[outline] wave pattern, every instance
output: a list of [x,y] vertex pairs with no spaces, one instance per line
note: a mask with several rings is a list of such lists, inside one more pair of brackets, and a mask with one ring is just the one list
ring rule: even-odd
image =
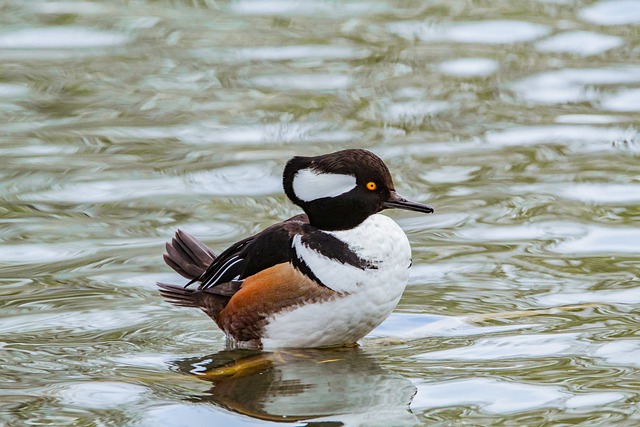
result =
[[[348,425],[447,425],[462,422],[474,425],[634,424],[640,415],[637,409],[640,353],[637,307],[640,297],[640,67],[630,59],[637,57],[640,4],[634,0],[483,2],[144,0],[133,2],[9,2],[0,13],[0,363],[4,379],[0,417],[2,425],[184,425],[255,425],[239,413],[270,421],[311,420]],[[347,147],[371,148],[390,164],[400,193],[435,206],[437,214],[425,217],[392,213],[409,235],[415,253],[410,285],[394,315],[362,342],[359,351],[254,356],[251,366],[265,366],[260,375],[209,385],[191,376],[227,353],[203,356],[224,347],[224,338],[204,315],[164,305],[153,283],[177,279],[162,263],[163,244],[178,227],[200,236],[217,251],[236,240],[297,212],[281,194],[280,173],[285,161],[294,154],[317,154]]]

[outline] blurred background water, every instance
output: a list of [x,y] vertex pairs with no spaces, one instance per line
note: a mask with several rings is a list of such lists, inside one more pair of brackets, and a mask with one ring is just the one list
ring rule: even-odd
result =
[[[71,1],[4,0],[0,10],[0,425],[156,426],[341,425],[636,425],[640,420],[640,340],[638,336],[640,293],[640,3],[634,0],[416,1],[155,0]],[[318,154],[348,147],[370,148],[388,162],[400,193],[435,206],[436,215],[390,212],[408,233],[415,255],[410,284],[394,315],[355,349],[257,354],[224,351],[224,337],[203,313],[167,306],[156,293],[155,281],[178,281],[161,260],[163,245],[179,227],[202,238],[217,252],[240,238],[298,212],[281,193],[280,174],[285,161],[295,154]],[[227,376],[206,376],[210,367],[227,365]]]

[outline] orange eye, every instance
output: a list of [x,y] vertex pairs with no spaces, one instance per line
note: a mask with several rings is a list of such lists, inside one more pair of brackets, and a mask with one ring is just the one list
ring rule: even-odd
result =
[[366,188],[371,191],[373,191],[377,189],[377,184],[374,182],[369,182],[366,184]]

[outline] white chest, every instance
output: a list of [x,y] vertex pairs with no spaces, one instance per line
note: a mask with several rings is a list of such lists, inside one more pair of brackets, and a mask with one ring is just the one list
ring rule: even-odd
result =
[[321,282],[342,295],[326,302],[305,305],[275,316],[266,327],[263,342],[264,348],[283,347],[306,347],[340,345],[356,342],[386,319],[397,304],[407,283],[411,261],[411,250],[407,237],[399,226],[390,218],[376,213],[354,229],[329,233],[345,243],[354,253],[374,267],[363,269],[328,258],[306,246],[298,239],[294,239],[294,248],[297,254],[313,272]]

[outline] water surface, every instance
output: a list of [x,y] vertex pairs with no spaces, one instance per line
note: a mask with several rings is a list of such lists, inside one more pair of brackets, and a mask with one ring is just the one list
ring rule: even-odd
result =
[[[640,60],[638,55],[640,3],[632,0],[566,1],[237,1],[179,0],[22,2],[14,0],[0,6],[0,373],[0,425],[154,426],[248,425],[635,425],[640,418],[640,346],[637,307],[640,302]],[[167,305],[158,295],[154,282],[181,280],[162,263],[163,245],[179,227],[199,236],[218,252],[237,240],[298,212],[281,193],[280,174],[285,161],[294,154],[318,154],[349,147],[369,148],[388,162],[400,193],[436,207],[435,215],[389,212],[409,234],[415,257],[410,283],[394,315],[356,348],[268,353],[224,352],[224,337],[204,314]]]

